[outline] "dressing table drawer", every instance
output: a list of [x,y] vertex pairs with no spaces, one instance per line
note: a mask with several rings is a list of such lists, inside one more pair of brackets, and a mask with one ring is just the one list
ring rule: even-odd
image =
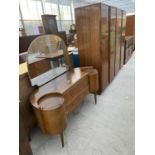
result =
[[64,102],[66,105],[66,109],[69,113],[73,111],[78,104],[80,104],[80,102],[84,99],[85,95],[89,93],[89,87],[87,77],[86,77],[82,79],[76,84],[72,87],[66,92],[65,92],[63,96],[64,96],[65,102]]
[[74,98],[70,103],[66,105],[66,111],[69,113],[73,112],[78,105],[82,102],[84,98],[89,92],[89,90],[87,86],[85,89],[84,89],[75,97]]

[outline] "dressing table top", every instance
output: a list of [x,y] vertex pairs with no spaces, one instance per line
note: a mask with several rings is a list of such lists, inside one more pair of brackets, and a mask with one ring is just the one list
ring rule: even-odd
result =
[[37,100],[42,96],[49,93],[56,92],[63,94],[64,93],[68,90],[80,80],[88,75],[88,72],[86,71],[84,71],[80,68],[76,68],[74,69],[69,71],[60,76],[55,79],[54,79],[42,86],[35,90],[32,94],[30,98],[31,102],[32,103],[34,107],[38,107]]

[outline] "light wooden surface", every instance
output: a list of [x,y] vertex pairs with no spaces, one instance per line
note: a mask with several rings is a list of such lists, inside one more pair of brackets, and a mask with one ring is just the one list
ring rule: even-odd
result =
[[21,75],[27,72],[27,62],[20,64],[19,65],[19,75]]

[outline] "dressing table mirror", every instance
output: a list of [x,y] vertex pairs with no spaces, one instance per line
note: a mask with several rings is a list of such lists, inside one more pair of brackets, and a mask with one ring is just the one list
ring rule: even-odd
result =
[[51,35],[43,35],[38,37],[34,40],[33,40],[28,49],[28,53],[27,64],[28,72],[32,87],[33,86],[40,86],[61,75],[70,69],[69,56],[67,52],[67,49],[64,42],[59,36],[53,35],[49,34]]

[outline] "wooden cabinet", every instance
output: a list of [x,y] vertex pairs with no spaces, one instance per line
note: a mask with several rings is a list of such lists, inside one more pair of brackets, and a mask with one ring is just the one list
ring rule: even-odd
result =
[[79,57],[80,66],[94,66],[99,72],[99,92],[100,94],[103,89],[105,89],[108,84],[109,70],[108,52],[109,32],[109,7],[106,5],[99,3],[83,7],[77,8],[75,10],[76,21],[77,37],[77,38]]
[[124,49],[125,45],[125,36],[126,22],[126,12],[124,11],[122,11],[122,25],[121,23],[122,27],[121,40],[121,47],[120,60],[120,69],[123,65],[124,63],[124,51],[125,47]]
[[116,48],[115,63],[115,76],[117,74],[120,68],[120,53],[121,49],[120,51],[121,43],[121,29],[122,15],[121,16],[122,13],[120,9],[117,9],[117,13],[116,28]]
[[110,19],[109,24],[109,82],[110,82],[114,79],[115,73],[115,62],[116,46],[116,8],[112,7],[110,7],[109,10],[109,21]]
[[135,15],[127,15],[126,18],[126,36],[131,36],[132,34],[132,37],[135,33]]
[[45,34],[58,34],[58,31],[56,19],[56,15],[42,15],[42,20],[44,28]]
[[127,62],[131,56],[131,55],[133,51],[133,39],[134,41],[133,36],[127,36],[129,37],[125,37],[125,43],[124,56],[124,64],[127,63]]
[[124,56],[124,49],[123,51],[125,32],[125,12],[121,10],[114,7],[111,7],[102,3],[96,3],[98,4],[94,4],[77,8],[75,9],[76,25],[77,34],[77,38],[79,57],[80,66],[92,66],[99,71],[99,89],[98,93],[100,94],[107,86],[118,72],[120,68],[123,64]]
[[133,51],[135,48],[135,15],[129,15],[127,16],[126,17],[126,36],[133,36]]

